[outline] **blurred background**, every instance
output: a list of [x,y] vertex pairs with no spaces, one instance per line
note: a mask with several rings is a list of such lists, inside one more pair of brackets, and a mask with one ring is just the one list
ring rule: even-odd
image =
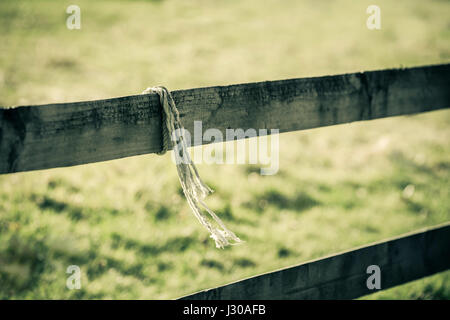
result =
[[[80,299],[96,298],[149,299],[172,298],[291,265],[450,220],[450,110],[429,113],[335,126],[280,135],[280,171],[275,176],[261,176],[256,165],[198,165],[201,176],[216,191],[206,202],[245,243],[219,251],[192,214],[183,196],[171,155],[148,155],[73,167],[4,175],[0,175],[0,299]],[[0,1],[0,7],[0,105],[5,106],[79,101],[137,94],[149,86],[164,85],[170,90],[401,67],[450,62],[450,1],[386,1],[201,0],[119,1]],[[449,271],[371,295],[366,298],[450,299],[450,275]],[[66,267],[78,264],[82,273],[80,290],[67,290]],[[371,3],[381,7],[381,30],[368,30],[366,9]],[[73,3],[81,8],[81,30],[68,30],[66,8]]]

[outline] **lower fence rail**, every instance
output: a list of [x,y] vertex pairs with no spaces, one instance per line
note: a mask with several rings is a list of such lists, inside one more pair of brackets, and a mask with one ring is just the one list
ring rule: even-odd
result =
[[450,221],[441,225],[416,231],[402,236],[372,244],[295,266],[260,275],[215,288],[202,291],[179,298],[185,300],[215,300],[288,299],[353,299],[378,291],[374,289],[369,289],[368,283],[378,266],[380,279],[381,289],[385,289],[427,276],[450,269]]

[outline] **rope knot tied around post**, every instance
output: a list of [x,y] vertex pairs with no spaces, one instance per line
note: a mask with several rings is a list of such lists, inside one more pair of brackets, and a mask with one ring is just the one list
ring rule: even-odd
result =
[[143,94],[155,93],[159,95],[162,112],[162,150],[157,154],[164,154],[172,147],[174,152],[179,179],[185,196],[189,205],[197,219],[209,232],[211,237],[215,242],[217,248],[223,248],[228,245],[242,242],[235,234],[226,227],[218,216],[205,204],[204,200],[208,194],[213,192],[201,179],[196,167],[190,157],[187,146],[183,127],[180,120],[179,113],[174,100],[170,92],[163,86],[156,87],[150,87],[143,91]]

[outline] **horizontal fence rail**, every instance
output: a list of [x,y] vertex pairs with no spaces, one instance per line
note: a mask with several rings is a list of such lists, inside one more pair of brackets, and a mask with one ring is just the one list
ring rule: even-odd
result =
[[366,283],[368,278],[367,267],[371,265],[379,265],[381,273],[381,289],[385,289],[446,270],[450,268],[450,222],[439,226],[359,248],[303,264],[250,278],[223,286],[190,295],[180,298],[186,300],[236,300],[259,299],[263,300],[316,299],[353,299],[372,293],[378,290],[369,290]]
[[[202,121],[204,130],[215,127],[223,132],[228,128],[278,129],[282,132],[307,129],[338,124],[435,110],[449,107],[450,97],[449,85],[450,73],[450,64],[441,65],[376,71],[320,77],[273,81],[173,91],[173,97],[179,109],[182,123],[187,130],[193,133],[194,121]],[[0,108],[0,173],[7,173],[76,165],[156,152],[161,150],[161,110],[157,94],[145,94],[103,100],[8,108]]]

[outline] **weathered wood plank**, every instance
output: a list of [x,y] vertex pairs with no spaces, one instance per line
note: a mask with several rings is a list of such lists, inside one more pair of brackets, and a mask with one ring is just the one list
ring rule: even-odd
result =
[[366,283],[367,279],[370,275],[366,273],[367,267],[371,265],[379,265],[381,272],[381,289],[385,289],[445,270],[450,269],[450,222],[425,231],[417,232],[331,256],[292,267],[250,278],[223,286],[189,295],[181,298],[187,300],[208,300],[279,299],[352,299],[375,292],[368,289]]
[[[435,110],[449,107],[450,95],[449,87],[450,64],[406,69],[385,70],[332,76],[274,81],[174,91],[173,96],[179,108],[184,127],[192,132],[194,120],[202,120],[204,129],[217,128],[225,132],[226,128],[278,129],[282,132],[306,129],[364,120]],[[94,101],[18,107],[0,110],[0,173],[7,173],[75,165],[155,152],[161,149],[161,118],[159,102],[155,93]]]

